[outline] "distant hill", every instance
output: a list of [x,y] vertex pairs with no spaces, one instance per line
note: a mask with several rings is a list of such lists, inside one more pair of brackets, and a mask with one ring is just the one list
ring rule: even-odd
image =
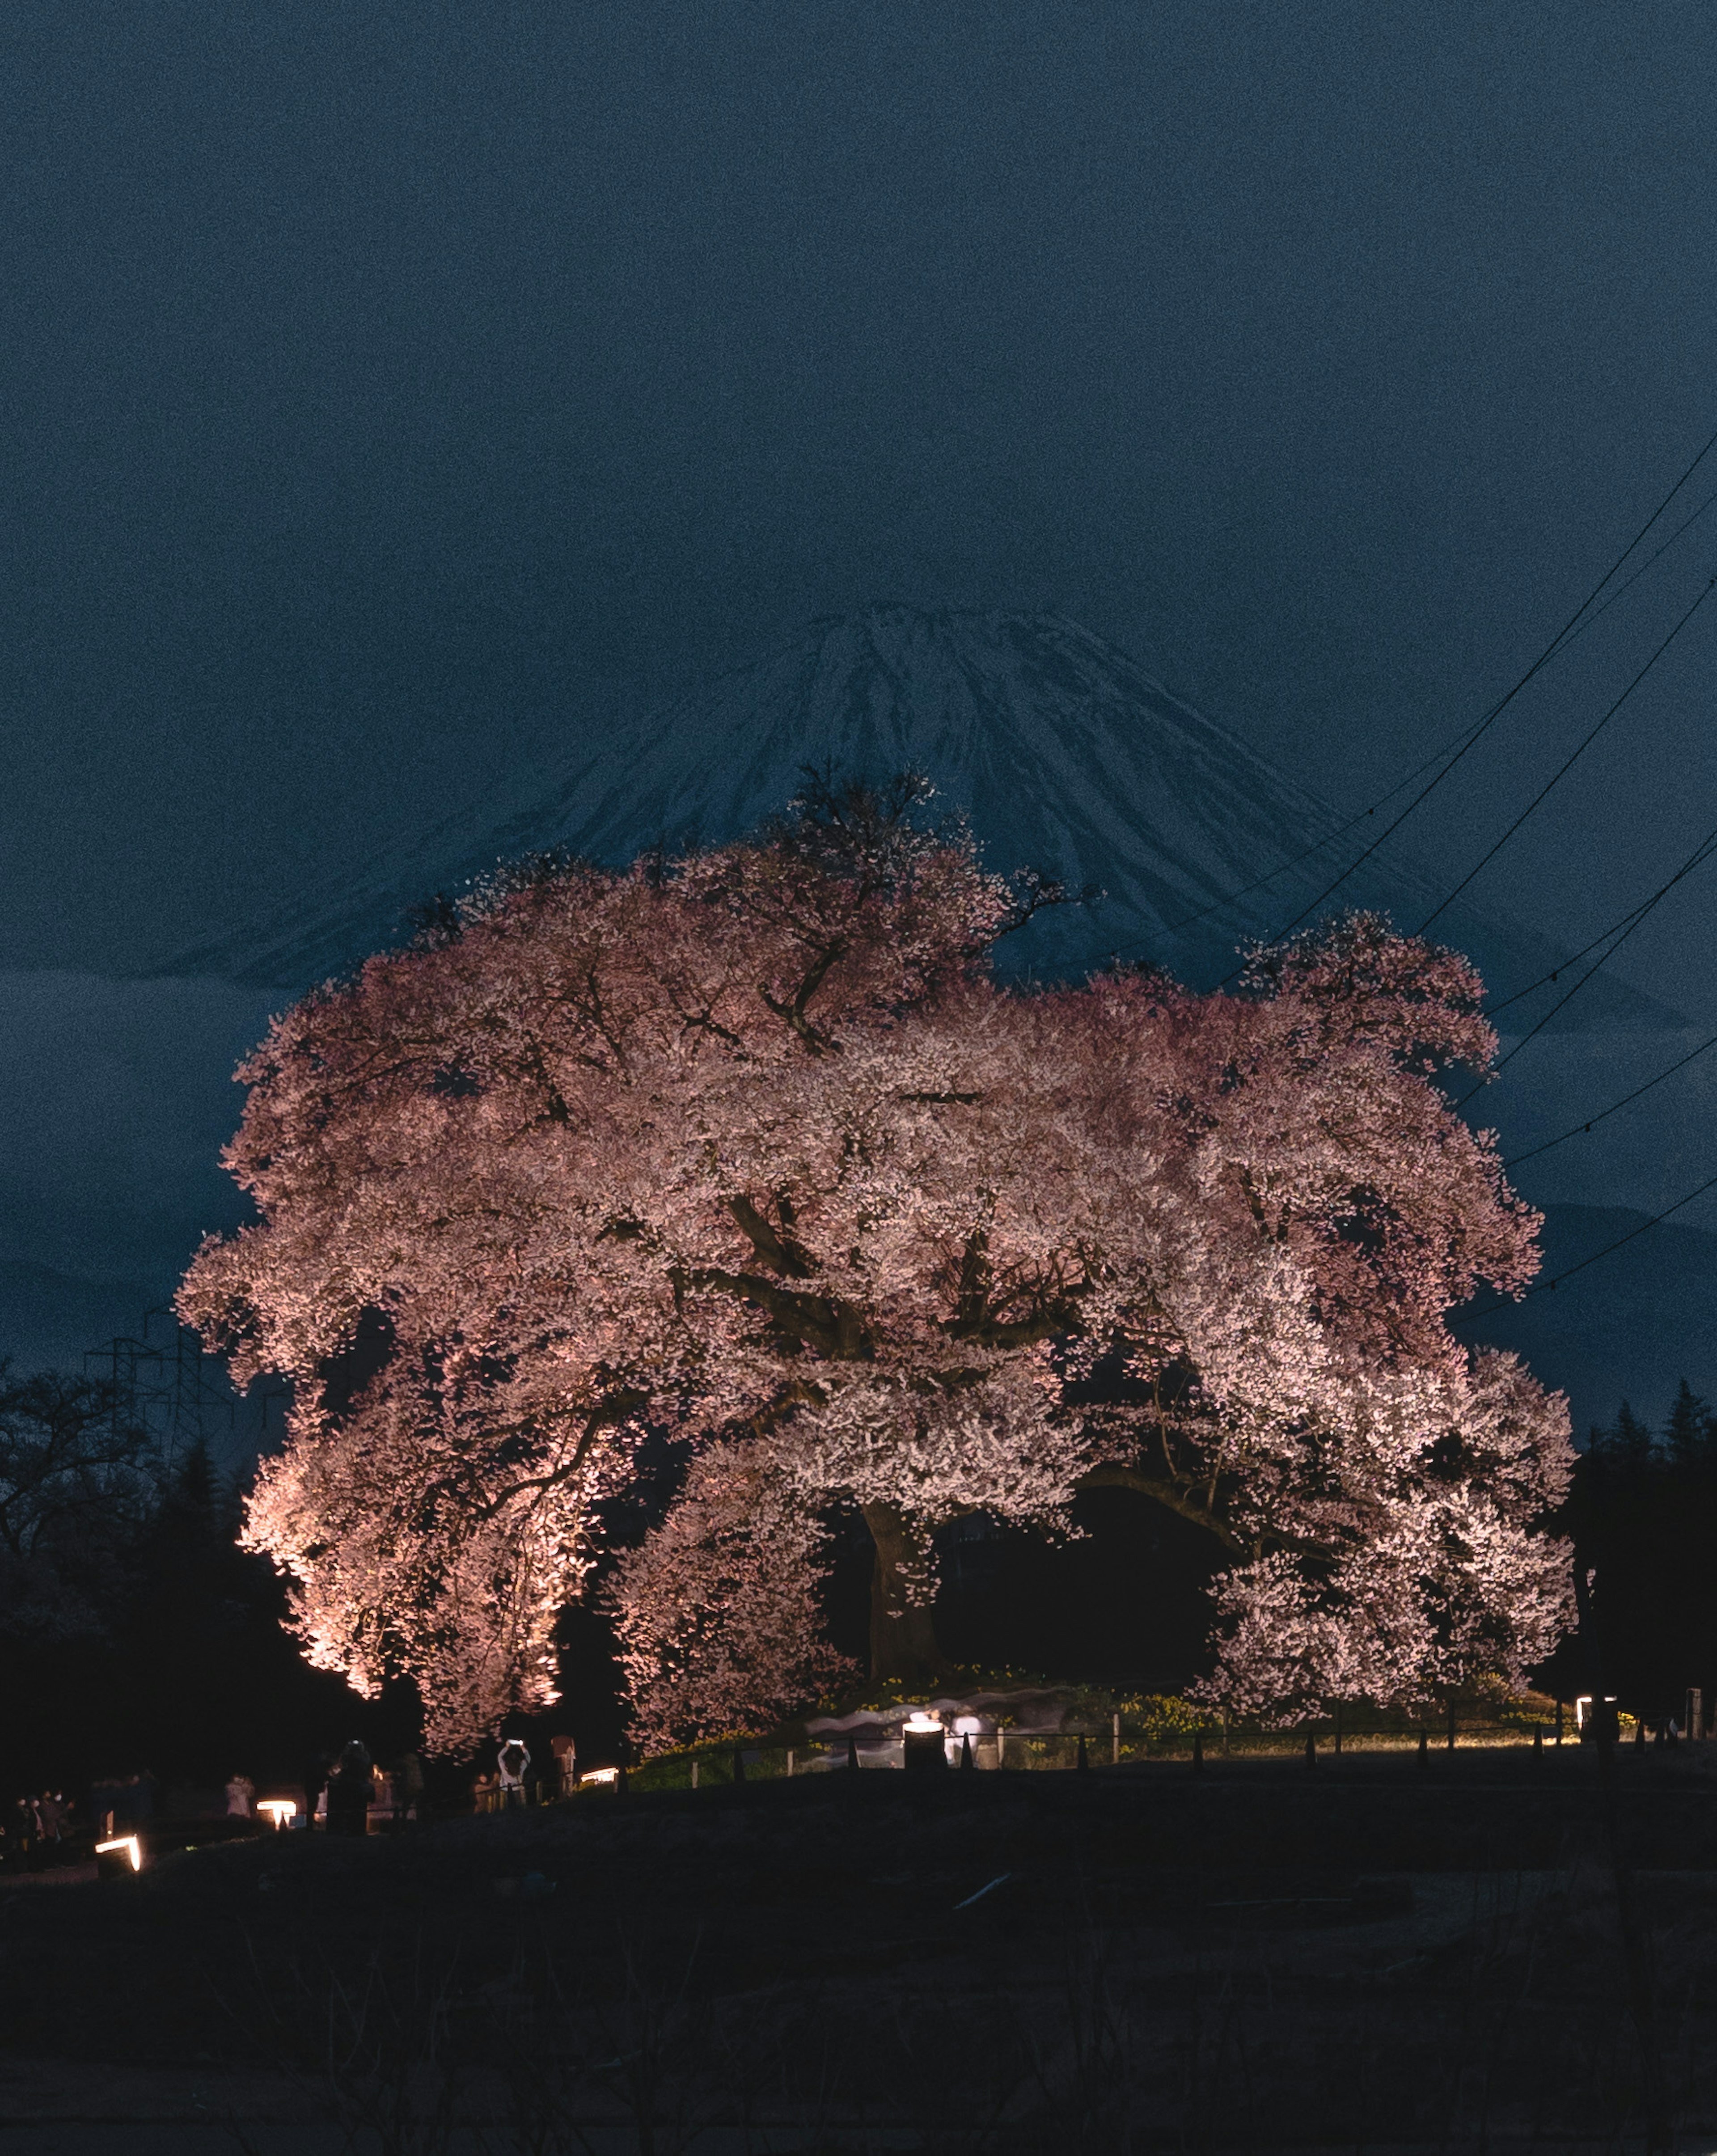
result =
[[[1653,1427],[1661,1423],[1683,1374],[1697,1390],[1717,1402],[1717,1234],[1668,1221],[1651,1228],[1613,1256],[1592,1265],[1553,1291],[1537,1293],[1513,1308],[1460,1328],[1463,1336],[1515,1349],[1545,1383],[1568,1393],[1576,1435],[1582,1441],[1591,1424],[1608,1423],[1624,1396]],[[1649,1215],[1627,1209],[1563,1204],[1545,1208],[1544,1278],[1552,1277],[1638,1228]]]

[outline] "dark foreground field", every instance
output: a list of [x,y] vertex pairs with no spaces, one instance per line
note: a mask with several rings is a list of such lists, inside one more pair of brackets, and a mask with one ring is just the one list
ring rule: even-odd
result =
[[1652,2096],[1684,2149],[1717,2146],[1717,1745],[1616,1760],[1621,1866],[1592,1752],[1393,1755],[1146,1767],[1075,1774],[841,1774],[695,1794],[584,1796],[556,1809],[352,1843],[289,1835],[167,1856],[136,1879],[14,1886],[0,1893],[0,2137],[8,2156],[203,2156],[205,2151],[701,2152],[921,2148],[974,2151],[1644,2147]]

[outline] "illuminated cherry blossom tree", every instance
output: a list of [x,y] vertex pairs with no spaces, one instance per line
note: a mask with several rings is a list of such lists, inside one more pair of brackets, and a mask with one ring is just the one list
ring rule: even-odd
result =
[[1566,1622],[1568,1551],[1541,1532],[1569,1472],[1565,1414],[1510,1357],[1467,1352],[1446,1321],[1481,1281],[1509,1293],[1531,1277],[1537,1221],[1504,1188],[1492,1144],[1452,1116],[1434,1077],[1450,1061],[1482,1069],[1494,1050],[1467,964],[1365,919],[1256,958],[1236,993],[1200,996],[1136,972],[1050,991],[1000,988],[986,969],[991,945],[1039,897],[983,873],[964,834],[917,828],[917,783],[884,795],[819,789],[758,841],[614,871],[540,861],[499,880],[432,935],[289,1012],[241,1074],[252,1091],[229,1163],[259,1203],[261,1224],[198,1254],[181,1306],[246,1377],[267,1367],[296,1380],[290,1441],[260,1472],[246,1534],[288,1572],[309,1656],[368,1689],[398,1669],[423,1688],[433,1743],[453,1748],[552,1694],[553,1625],[598,1559],[605,1505],[632,1482],[650,1431],[684,1448],[685,1480],[658,1527],[611,1567],[610,1595],[641,1737],[652,1744],[775,1718],[841,1675],[816,1615],[826,1518],[856,1507],[875,1542],[872,1671],[923,1678],[942,1667],[932,1621],[937,1529],[973,1511],[1062,1534],[1081,1488],[1122,1483],[1200,1523],[1224,1546],[1212,1700],[1288,1715],[1334,1697],[1403,1700],[1485,1669],[1518,1676]]

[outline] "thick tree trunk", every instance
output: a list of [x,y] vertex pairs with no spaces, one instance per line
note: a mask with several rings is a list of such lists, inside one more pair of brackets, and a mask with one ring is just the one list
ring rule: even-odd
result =
[[904,1573],[925,1554],[923,1543],[897,1510],[885,1504],[869,1504],[861,1508],[875,1547],[871,1611],[871,1676],[873,1682],[896,1677],[909,1684],[920,1684],[946,1674],[950,1666],[937,1643],[932,1609],[907,1602]]

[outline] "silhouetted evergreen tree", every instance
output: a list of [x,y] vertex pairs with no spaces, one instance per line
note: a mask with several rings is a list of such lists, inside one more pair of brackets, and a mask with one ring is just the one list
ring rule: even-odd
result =
[[1651,1464],[1655,1448],[1655,1440],[1648,1427],[1638,1419],[1626,1399],[1621,1404],[1615,1423],[1608,1430],[1592,1430],[1589,1448],[1616,1466],[1640,1469]]
[[[1683,1379],[1661,1436],[1655,1436],[1624,1402],[1609,1428],[1593,1430],[1576,1473],[1564,1522],[1576,1542],[1577,1564],[1596,1574],[1591,1596],[1592,1621],[1601,1631],[1605,1664],[1623,1707],[1653,1717],[1681,1712],[1687,1688],[1699,1686],[1709,1700],[1717,1697],[1717,1600],[1708,1589],[1709,1551],[1717,1531],[1717,1427],[1708,1404]],[[1565,1692],[1590,1688],[1590,1663],[1577,1640],[1558,1655],[1550,1677]]]
[[1664,1439],[1672,1460],[1685,1466],[1709,1463],[1714,1450],[1714,1422],[1709,1405],[1701,1396],[1694,1393],[1684,1376],[1680,1379],[1677,1397],[1665,1426]]

